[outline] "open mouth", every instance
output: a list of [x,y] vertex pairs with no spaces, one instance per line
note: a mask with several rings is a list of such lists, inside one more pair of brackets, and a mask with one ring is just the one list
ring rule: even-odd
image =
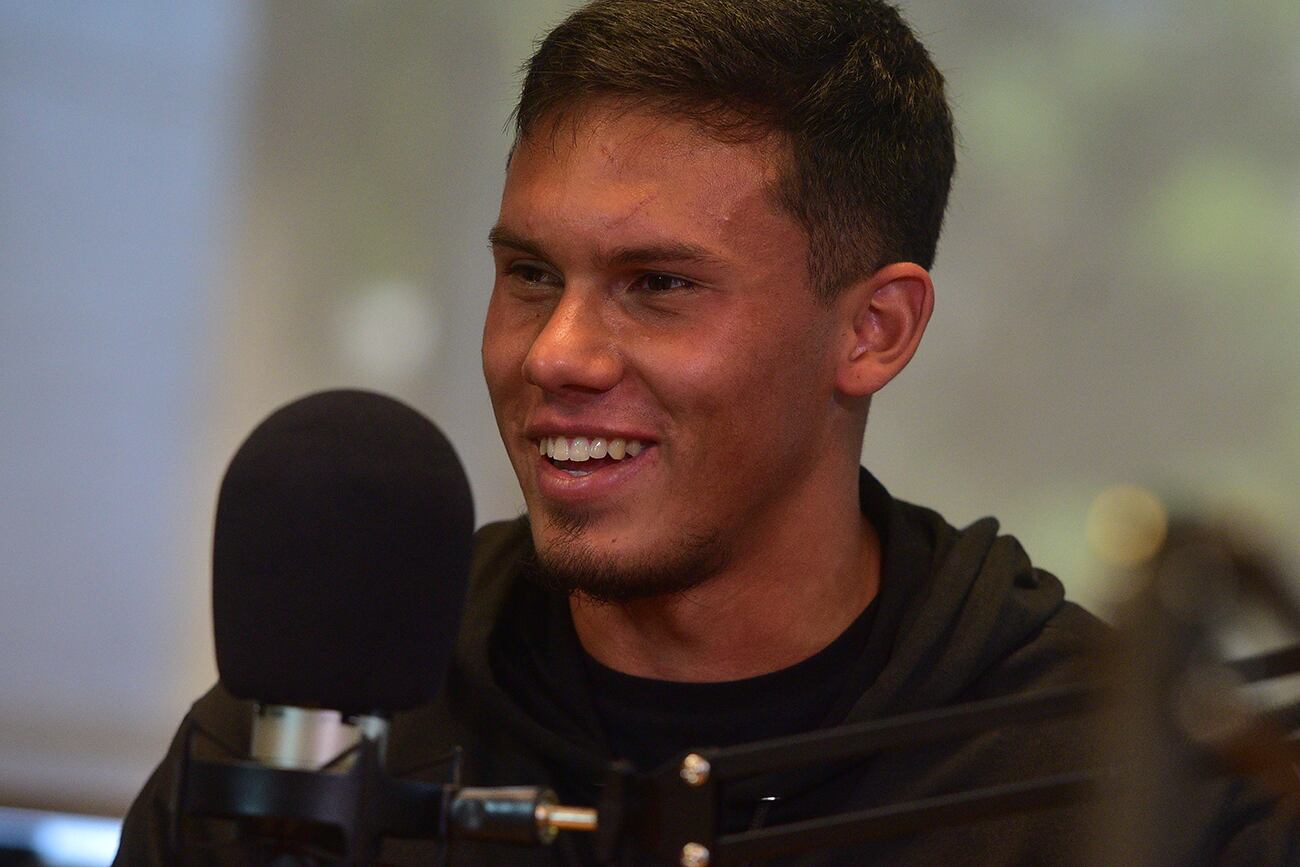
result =
[[583,476],[637,457],[647,447],[640,440],[619,438],[554,436],[541,438],[538,442],[539,455],[544,456],[554,466],[572,476]]

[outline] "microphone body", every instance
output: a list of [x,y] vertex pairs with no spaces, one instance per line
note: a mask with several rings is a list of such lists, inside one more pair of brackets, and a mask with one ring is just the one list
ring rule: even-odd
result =
[[[177,816],[234,819],[238,825],[241,862],[283,863],[286,853],[298,863],[372,863],[384,837],[483,840],[533,844],[551,842],[559,828],[595,827],[595,811],[559,807],[551,790],[539,787],[461,788],[454,755],[450,782],[431,783],[391,778],[383,768],[390,716],[434,699],[449,665],[468,577],[474,522],[468,479],[448,440],[427,418],[396,400],[369,392],[347,390],[316,393],[282,407],[258,425],[232,457],[218,496],[213,547],[213,618],[218,671],[225,690],[253,706],[249,743],[228,745],[190,719],[182,732],[183,750],[175,803]],[[172,845],[183,849],[178,820]]]
[[[346,863],[364,863],[375,856],[381,831],[403,835],[446,836],[445,802],[450,795],[440,784],[404,784],[383,774],[390,715],[434,699],[448,666],[467,581],[474,522],[468,479],[448,440],[429,419],[395,399],[364,391],[340,390],[313,394],[279,408],[258,425],[237,450],[223,478],[217,504],[212,555],[214,632],[219,679],[230,693],[253,704],[249,743],[223,746],[221,761],[198,759],[187,747],[178,794],[181,815],[235,818],[250,847],[270,842],[274,848]],[[187,741],[206,736],[196,726]]]
[[336,710],[308,709],[282,705],[265,705],[254,709],[250,754],[254,761],[272,767],[311,770],[321,769],[340,761],[346,763],[353,760],[353,749],[359,745],[363,738],[376,743],[381,760],[384,756],[389,726],[388,719],[377,715],[346,717]]

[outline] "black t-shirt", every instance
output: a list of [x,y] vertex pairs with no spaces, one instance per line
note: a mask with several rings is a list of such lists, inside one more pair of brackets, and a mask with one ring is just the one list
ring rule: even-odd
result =
[[[490,659],[499,683],[531,717],[579,749],[597,748],[609,759],[626,759],[641,771],[650,771],[689,749],[724,747],[841,724],[860,696],[887,663],[891,643],[880,635],[879,601],[872,601],[845,631],[821,651],[793,666],[754,678],[718,683],[685,683],[634,677],[610,669],[593,660],[582,648],[573,625],[567,598],[525,581],[495,633]],[[729,833],[743,830],[760,821],[776,800],[766,792],[756,800],[724,794],[720,830]],[[594,791],[560,790],[561,800],[580,802],[597,796]]]
[[638,677],[611,670],[583,652],[583,669],[610,754],[630,761],[639,768],[653,768],[691,748],[720,747],[795,734],[839,722],[842,715],[836,712],[846,691],[861,692],[849,676],[867,644],[876,607],[871,603],[833,642],[809,658],[787,668],[752,678],[722,682],[688,683]]

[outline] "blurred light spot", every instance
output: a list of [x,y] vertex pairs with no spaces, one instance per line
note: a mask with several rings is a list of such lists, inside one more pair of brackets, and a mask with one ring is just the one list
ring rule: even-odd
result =
[[1086,537],[1095,554],[1106,564],[1113,567],[1124,567],[1137,565],[1154,555],[1164,541],[1167,528],[1167,513],[1161,501],[1150,491],[1134,485],[1118,485],[1102,491],[1093,501],[1088,510],[1086,521]]
[[40,863],[52,867],[103,867],[113,861],[119,844],[122,822],[113,819],[25,810],[0,808],[0,845],[10,849],[27,850],[36,855]]
[[335,318],[338,346],[346,362],[367,379],[389,380],[405,378],[422,373],[435,358],[441,337],[441,312],[431,292],[404,281],[382,281],[366,285],[342,299]]
[[1202,284],[1213,287],[1216,280],[1242,280],[1242,274],[1255,275],[1249,285],[1252,292],[1269,290],[1269,281],[1261,269],[1272,263],[1295,265],[1298,261],[1284,185],[1272,176],[1271,170],[1248,152],[1236,154],[1198,154],[1188,157],[1160,182],[1146,218],[1147,227],[1134,235],[1141,248],[1160,258],[1169,270],[1197,275]]
[[1166,23],[1160,11],[1152,5],[1143,11],[1140,4],[1131,0],[1117,0],[1116,16],[1074,19],[1065,24],[1062,41],[1056,48],[1056,62],[1067,83],[1061,86],[1072,95],[1071,104],[1074,114],[1087,113],[1094,116],[1105,110],[1099,103],[1133,91],[1134,84],[1150,76],[1152,31],[1158,31]]

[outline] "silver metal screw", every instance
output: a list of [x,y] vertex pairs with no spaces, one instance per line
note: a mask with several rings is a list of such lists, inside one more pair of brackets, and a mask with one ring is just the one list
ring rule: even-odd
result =
[[708,781],[711,770],[710,763],[700,755],[692,753],[684,757],[679,773],[680,777],[689,785],[695,787],[702,786]]
[[680,861],[681,867],[708,867],[710,860],[710,853],[707,848],[699,844],[692,842],[686,844],[682,850]]

